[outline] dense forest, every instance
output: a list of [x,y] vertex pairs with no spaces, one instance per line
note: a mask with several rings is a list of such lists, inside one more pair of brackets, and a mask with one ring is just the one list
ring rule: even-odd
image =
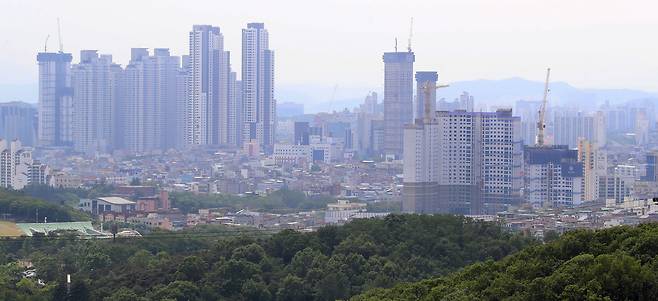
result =
[[335,201],[332,197],[324,196],[308,197],[304,193],[284,188],[273,192],[265,196],[250,195],[244,196],[240,196],[225,194],[195,194],[191,192],[176,192],[171,194],[172,207],[180,209],[183,213],[195,213],[202,208],[218,208],[222,207],[234,210],[244,209],[261,210],[284,213],[289,212],[297,212],[301,210],[322,209],[326,208],[327,203]]
[[[24,238],[0,241],[0,300],[131,300],[325,300],[346,299],[370,289],[391,287],[400,282],[409,282],[450,273],[475,262],[500,259],[537,242],[522,236],[508,233],[497,224],[471,220],[463,217],[446,216],[392,215],[382,219],[357,220],[341,227],[329,226],[310,233],[285,231],[274,234],[238,228],[201,227],[181,232],[154,232],[139,239],[95,240],[82,241],[69,236]],[[33,262],[38,277],[23,280],[20,275],[19,260]],[[63,284],[67,273],[72,275],[73,281],[69,289]],[[35,278],[45,281],[45,286],[39,285]]]
[[414,283],[399,284],[390,289],[374,289],[352,299],[356,301],[379,300],[658,300],[658,224],[642,224],[636,227],[617,227],[598,231],[586,230],[579,230],[567,233],[558,239],[549,243],[529,247],[500,261],[489,260],[471,265],[455,273]]

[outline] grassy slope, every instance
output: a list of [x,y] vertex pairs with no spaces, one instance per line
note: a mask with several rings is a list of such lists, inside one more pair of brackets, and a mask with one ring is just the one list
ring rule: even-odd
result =
[[19,236],[24,233],[18,228],[14,222],[6,221],[1,221],[0,219],[0,237],[5,236]]

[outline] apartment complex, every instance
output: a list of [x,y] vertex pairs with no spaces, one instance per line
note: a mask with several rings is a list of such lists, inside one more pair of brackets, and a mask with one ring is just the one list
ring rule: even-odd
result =
[[442,111],[435,112],[432,119],[423,121],[417,119],[415,125],[408,125],[405,129],[403,210],[407,212],[426,213],[479,214],[503,211],[510,205],[517,205],[520,201],[520,191],[523,183],[522,174],[522,146],[518,117],[512,117],[512,110],[499,110],[495,112],[468,112],[459,110],[450,112]]

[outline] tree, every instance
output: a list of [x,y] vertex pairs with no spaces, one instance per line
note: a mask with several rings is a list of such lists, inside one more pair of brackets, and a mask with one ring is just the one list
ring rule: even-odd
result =
[[169,299],[179,301],[195,301],[200,300],[200,291],[198,287],[193,283],[188,281],[175,281],[165,286],[157,287],[151,295],[151,300],[162,300]]
[[310,295],[304,285],[302,279],[293,275],[287,275],[283,280],[281,285],[276,294],[277,300],[282,301],[305,301],[310,299]]
[[288,269],[295,275],[299,277],[304,278],[309,270],[315,267],[319,268],[321,264],[323,265],[327,260],[326,256],[317,250],[310,248],[305,248],[305,249],[296,253],[291,262],[288,266]]
[[259,245],[254,243],[248,245],[239,247],[234,250],[232,254],[232,258],[238,260],[244,259],[245,260],[254,263],[260,263],[265,256],[265,252],[263,248]]
[[259,265],[243,260],[238,260],[232,259],[215,268],[210,274],[209,281],[218,287],[219,291],[225,296],[232,296],[240,292],[245,281],[260,273]]
[[553,230],[548,230],[544,235],[544,239],[543,237],[544,242],[551,242],[556,240],[559,238],[559,234],[557,231]]
[[78,281],[74,281],[71,285],[70,294],[69,292],[68,300],[83,301],[91,300],[90,299],[90,292],[86,282],[82,280],[76,280]]
[[259,281],[255,281],[249,278],[243,285],[241,291],[241,296],[244,300],[249,301],[267,301],[271,300],[271,294],[268,290],[266,285]]
[[111,296],[103,298],[103,301],[148,301],[145,298],[138,296],[135,292],[130,289],[123,287],[125,288],[120,288],[111,295]]
[[348,297],[350,292],[350,285],[349,280],[347,276],[341,272],[335,273],[330,273],[325,276],[317,285],[317,295],[319,300],[333,301],[334,300],[344,299]]
[[185,258],[179,266],[176,274],[176,278],[180,280],[186,280],[195,282],[201,280],[206,272],[208,268],[207,263],[201,258],[197,256],[190,256]]

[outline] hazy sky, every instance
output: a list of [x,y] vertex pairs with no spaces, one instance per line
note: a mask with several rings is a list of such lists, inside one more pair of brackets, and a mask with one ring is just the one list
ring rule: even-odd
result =
[[45,37],[50,33],[49,50],[57,50],[57,17],[61,18],[65,51],[73,53],[75,62],[81,49],[96,49],[103,53],[112,54],[117,62],[126,65],[131,47],[167,47],[176,55],[187,53],[188,32],[194,24],[210,24],[219,26],[225,37],[225,47],[232,52],[232,65],[239,73],[240,59],[241,29],[249,22],[264,22],[270,33],[270,47],[276,51],[276,81],[278,85],[314,84],[381,88],[383,80],[382,51],[392,51],[397,36],[400,49],[406,49],[410,17],[414,17],[413,49],[416,54],[416,70],[438,70],[443,82],[473,79],[499,79],[517,76],[542,81],[546,66],[553,67],[552,78],[580,87],[603,88],[629,88],[658,91],[658,5],[653,1],[534,0],[378,1],[353,0],[339,1],[297,1],[281,0],[259,1],[176,1],[106,0],[58,1],[0,0],[0,84],[23,84],[37,82],[36,52],[43,50]]

